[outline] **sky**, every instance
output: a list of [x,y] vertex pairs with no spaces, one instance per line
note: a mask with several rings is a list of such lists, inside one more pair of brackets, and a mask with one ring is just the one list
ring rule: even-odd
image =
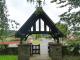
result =
[[[12,19],[18,22],[20,25],[18,28],[19,29],[27,20],[36,9],[36,1],[33,5],[33,3],[27,3],[27,1],[25,0],[6,0],[6,2],[8,13],[10,16],[7,18]],[[55,4],[57,3],[50,3],[51,0],[45,0],[45,4],[42,5],[43,9],[46,13],[52,20],[55,24],[56,23],[60,20],[59,15],[66,11],[67,11],[67,7],[61,8],[58,7],[60,6]],[[15,27],[14,29],[16,29]]]

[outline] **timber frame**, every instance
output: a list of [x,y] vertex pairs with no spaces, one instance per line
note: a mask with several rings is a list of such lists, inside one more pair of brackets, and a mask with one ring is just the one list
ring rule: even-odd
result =
[[[15,36],[21,38],[22,41],[24,37],[26,40],[28,36],[32,34],[49,34],[55,39],[57,39],[58,44],[59,42],[59,38],[63,37],[64,36],[62,32],[57,28],[53,22],[47,15],[42,8],[43,7],[37,7],[36,11],[30,16],[30,17],[23,25],[16,33]],[[44,31],[41,31],[41,20],[43,20],[44,24]],[[38,19],[39,21],[38,25],[39,23],[39,28],[38,26],[39,30],[40,31],[36,31],[37,27],[36,29],[36,23]],[[47,25],[49,27],[49,31],[47,31]],[[33,26],[33,31],[31,31],[31,29]]]

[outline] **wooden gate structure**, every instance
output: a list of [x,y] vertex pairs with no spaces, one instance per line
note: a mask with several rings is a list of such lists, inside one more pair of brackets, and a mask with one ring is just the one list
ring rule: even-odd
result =
[[[27,40],[28,36],[32,34],[50,34],[57,42],[58,44],[59,42],[59,38],[62,38],[64,36],[61,31],[57,28],[53,22],[44,11],[41,6],[41,1],[39,0],[39,7],[36,8],[36,10],[30,17],[23,25],[20,29],[16,32],[15,37],[21,38],[20,42],[21,40],[21,44],[24,48],[22,49],[18,49],[21,50],[21,55],[19,55],[19,59],[20,57],[21,59],[18,60],[29,60],[29,56],[28,52],[24,53],[26,52],[24,51],[27,47],[26,47],[23,45],[22,45],[22,41],[25,40]],[[41,23],[42,25],[41,21],[45,22],[44,23],[43,27],[44,25],[44,28],[41,27]],[[38,22],[39,27],[36,27],[37,23],[35,22],[39,21]],[[26,50],[30,52],[30,50],[28,49]],[[22,52],[23,50],[23,54],[22,56]],[[24,55],[27,54],[26,56]],[[38,29],[38,30],[37,31],[37,29]],[[42,31],[42,29],[43,29],[43,30]],[[47,30],[48,29],[50,30]],[[29,48],[29,45],[28,47]],[[34,52],[34,49],[33,50]],[[20,51],[19,52],[20,54]],[[23,58],[21,58],[21,57],[22,57]],[[26,57],[27,57],[27,58],[26,59]]]
[[[61,31],[57,28],[53,22],[47,15],[42,8],[43,7],[37,7],[36,11],[31,15],[31,16],[23,25],[16,33],[15,36],[19,38],[21,38],[21,42],[22,40],[26,40],[29,35],[34,34],[50,34],[56,41],[57,39],[57,43],[59,43],[59,38],[63,37],[64,36]],[[44,26],[43,24],[44,28],[42,28],[41,27],[41,23],[42,25],[41,20],[44,22]],[[36,23],[38,20],[39,22],[38,21],[39,27],[36,27],[37,24]],[[42,29],[45,31],[41,31],[41,29]],[[36,30],[39,29],[38,31]],[[49,27],[49,31],[48,29]]]

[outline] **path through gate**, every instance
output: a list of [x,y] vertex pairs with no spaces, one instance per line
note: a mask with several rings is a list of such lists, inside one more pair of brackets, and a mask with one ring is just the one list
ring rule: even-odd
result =
[[[42,41],[41,39],[40,46],[40,50],[37,50],[40,52],[40,56],[39,54],[36,54],[30,57],[30,60],[51,60],[49,56],[48,55],[48,40],[47,39],[43,39]],[[45,42],[45,43],[44,44],[44,42]],[[39,46],[39,45],[38,44],[38,46]]]

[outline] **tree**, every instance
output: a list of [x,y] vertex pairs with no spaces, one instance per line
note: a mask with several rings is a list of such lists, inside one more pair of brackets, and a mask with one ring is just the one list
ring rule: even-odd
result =
[[9,24],[8,22],[11,22],[9,23],[13,22],[17,25],[19,25],[16,21],[6,18],[9,16],[6,5],[6,1],[4,0],[0,0],[0,42],[2,40],[3,42],[4,38],[6,38],[8,36]]
[[75,32],[75,28],[79,26],[80,24],[80,12],[78,11],[79,12],[69,13],[67,12],[61,15],[60,16],[60,20],[64,22],[66,22],[69,27],[72,26],[71,30],[72,29],[74,29]]
[[[70,9],[75,8],[76,8],[80,7],[80,0],[52,0],[51,3],[56,2],[58,3],[56,4],[62,4],[61,7],[65,7],[65,6],[69,5],[69,7]],[[63,3],[64,3],[64,4],[63,5]]]
[[66,22],[69,27],[72,26],[72,30],[73,28],[75,31],[75,27],[79,26],[80,24],[80,11],[72,12],[70,12],[74,9],[80,8],[80,0],[52,0],[51,3],[55,2],[60,5],[60,8],[64,7],[69,6],[68,11],[67,11],[60,15],[60,21]]
[[55,24],[58,29],[66,36],[69,32],[68,28],[66,24],[63,24],[59,22]]
[[0,38],[2,41],[2,38],[5,34],[6,36],[6,32],[8,29],[8,20],[7,16],[8,16],[5,4],[5,0],[0,0]]

